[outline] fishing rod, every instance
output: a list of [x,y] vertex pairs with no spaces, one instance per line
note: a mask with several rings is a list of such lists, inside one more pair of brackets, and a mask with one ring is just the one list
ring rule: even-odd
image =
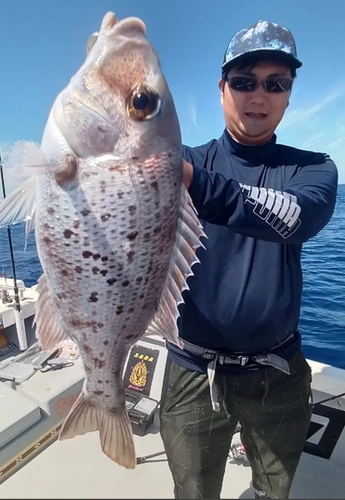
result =
[[[24,320],[22,314],[22,310],[19,298],[19,292],[18,288],[14,256],[12,241],[11,230],[9,226],[7,226],[7,230],[9,246],[13,277],[14,286],[15,310],[15,317],[20,349],[24,351],[27,347],[27,341],[25,331],[25,327]],[[4,200],[6,197],[6,192],[5,187],[3,167],[2,158],[2,153],[0,148],[0,170],[2,189]]]

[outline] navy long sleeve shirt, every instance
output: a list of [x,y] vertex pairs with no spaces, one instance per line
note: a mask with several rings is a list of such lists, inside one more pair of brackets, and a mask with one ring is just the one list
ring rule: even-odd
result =
[[[267,144],[260,146],[246,146],[235,142],[226,130],[220,138],[198,147],[183,147],[184,158],[195,167],[190,191],[191,196],[208,239],[203,241],[207,250],[199,249],[198,256],[201,262],[193,267],[194,276],[188,279],[189,291],[184,292],[185,304],[180,306],[179,330],[181,338],[203,347],[229,352],[257,353],[267,351],[279,344],[298,329],[302,290],[301,252],[303,243],[318,233],[329,221],[333,213],[336,199],[338,176],[336,166],[327,155],[301,150],[276,143],[276,136]],[[179,349],[175,346],[168,345],[173,360],[192,369],[205,368],[205,363],[199,363],[197,357]]]

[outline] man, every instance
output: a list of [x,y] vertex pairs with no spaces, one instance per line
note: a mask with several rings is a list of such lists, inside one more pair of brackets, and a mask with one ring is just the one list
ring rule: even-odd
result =
[[164,383],[161,413],[161,433],[175,485],[175,498],[220,498],[224,473],[232,437],[237,423],[241,423],[242,439],[252,470],[255,497],[287,498],[304,445],[311,416],[311,371],[300,349],[301,341],[298,329],[302,289],[301,254],[302,244],[317,234],[328,223],[334,210],[337,188],[337,168],[328,156],[277,144],[275,131],[287,108],[296,71],[302,64],[297,57],[293,36],[286,28],[260,20],[252,26],[242,30],[232,38],[225,53],[219,87],[226,128],[220,138],[198,147],[184,147],[184,179],[208,238],[198,253],[201,263],[193,268],[195,275],[188,280],[190,291],[184,293],[185,304],[180,308],[179,333],[184,342],[184,350],[168,343],[169,359]]

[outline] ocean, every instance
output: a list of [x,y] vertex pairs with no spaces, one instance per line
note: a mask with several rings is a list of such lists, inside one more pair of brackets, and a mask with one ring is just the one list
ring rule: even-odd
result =
[[[302,260],[304,280],[304,288],[299,329],[302,335],[302,345],[304,354],[310,359],[326,363],[341,368],[345,368],[345,185],[339,185],[337,203],[334,214],[330,222],[319,234],[304,245],[302,256]],[[24,224],[11,227],[12,240],[15,259],[17,279],[23,280],[26,286],[34,285],[42,272],[41,266],[37,256],[34,232],[29,235],[27,251],[24,251]],[[0,274],[5,270],[7,277],[13,277],[6,229],[0,229]]]

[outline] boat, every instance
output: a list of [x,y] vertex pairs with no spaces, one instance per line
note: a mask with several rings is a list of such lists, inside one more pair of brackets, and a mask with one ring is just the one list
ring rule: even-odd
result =
[[[159,431],[159,405],[162,394],[162,385],[167,359],[167,350],[163,339],[155,335],[144,337],[133,346],[129,353],[123,374],[127,397],[127,405],[133,428],[137,457],[136,469],[128,470],[111,461],[101,450],[97,431],[65,441],[58,441],[58,434],[63,422],[82,387],[84,375],[80,357],[73,351],[69,357],[57,350],[46,352],[39,350],[36,337],[30,329],[27,338],[28,347],[0,362],[0,498],[174,498],[173,483]],[[304,449],[289,498],[345,498],[345,483],[342,478],[345,464],[345,370],[307,359],[312,371],[313,415]],[[240,432],[235,432],[224,477],[222,498],[253,498],[250,467],[244,453],[238,453],[241,449]],[[26,290],[24,283],[23,298],[27,297],[26,321],[34,319],[28,314],[37,298],[36,286]],[[15,362],[17,370],[12,371],[13,379],[3,380],[6,362],[8,367]],[[15,325],[14,316],[7,320],[3,332],[11,332]],[[0,307],[3,318],[9,317],[7,304]],[[29,372],[18,370],[18,365],[25,367]]]
[[[58,434],[64,420],[83,387],[84,372],[77,347],[72,341],[65,341],[50,351],[43,351],[38,344],[34,323],[35,304],[38,298],[37,285],[26,287],[24,281],[17,280],[10,231],[7,227],[13,273],[13,279],[1,276],[0,284],[0,498],[174,498],[173,483],[159,431],[159,410],[168,355],[164,339],[156,335],[145,336],[133,346],[128,355],[123,373],[126,395],[126,402],[135,438],[137,465],[135,469],[128,470],[111,461],[101,450],[97,431],[65,441],[58,441]],[[290,494],[290,498],[345,498],[345,486],[342,475],[345,468],[345,370],[307,359],[312,371],[313,413],[305,446]],[[222,498],[253,498],[250,467],[242,446],[238,424],[230,449],[223,483]],[[0,171],[5,194],[0,157]]]

